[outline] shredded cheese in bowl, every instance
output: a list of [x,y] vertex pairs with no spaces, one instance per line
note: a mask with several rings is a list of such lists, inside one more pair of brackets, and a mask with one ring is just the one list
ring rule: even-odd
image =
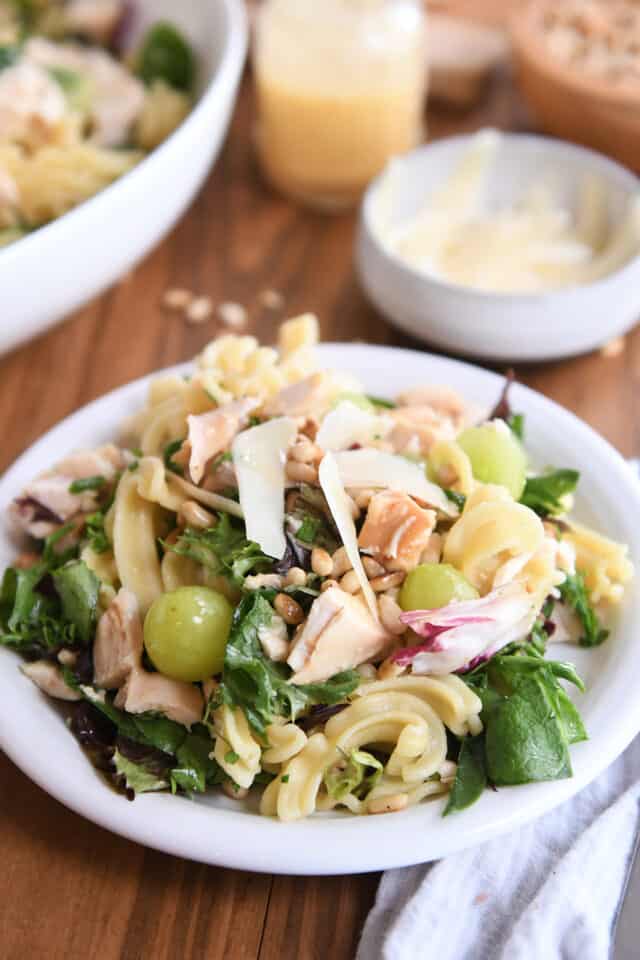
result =
[[551,182],[535,181],[513,202],[497,207],[489,204],[486,185],[496,169],[501,138],[495,131],[480,131],[450,176],[429,195],[425,204],[406,220],[391,227],[388,213],[392,209],[399,161],[390,164],[380,189],[374,228],[385,248],[422,273],[468,288],[505,293],[529,293],[594,282],[622,266],[640,251],[640,195],[632,200],[618,225],[609,224],[607,189],[601,177],[586,176],[578,188],[578,201],[575,213],[556,195]]

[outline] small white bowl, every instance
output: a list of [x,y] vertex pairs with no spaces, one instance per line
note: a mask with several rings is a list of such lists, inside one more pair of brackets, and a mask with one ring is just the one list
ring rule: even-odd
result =
[[138,0],[141,28],[153,21],[167,19],[180,27],[194,45],[199,63],[200,93],[197,103],[180,128],[130,172],[74,210],[0,251],[0,354],[51,326],[65,315],[105,289],[146,255],[183,213],[204,180],[217,155],[229,125],[247,49],[247,19],[243,0],[180,0]]
[[[413,336],[453,353],[496,360],[539,361],[580,354],[595,348],[630,329],[640,319],[640,255],[600,281],[541,293],[511,294],[486,292],[451,284],[420,272],[385,248],[373,226],[384,172],[369,186],[362,203],[356,257],[358,273],[366,294],[390,321]],[[640,187],[640,180],[622,166],[591,150],[542,136],[503,134],[488,178],[487,195],[489,206],[515,203],[532,183],[550,182],[562,203],[575,211],[579,188],[585,176],[593,173],[605,183],[608,194],[608,212],[611,225],[619,223]],[[461,136],[430,143],[397,159],[391,225],[401,224],[421,209],[434,189],[444,182],[471,145],[471,136]]]

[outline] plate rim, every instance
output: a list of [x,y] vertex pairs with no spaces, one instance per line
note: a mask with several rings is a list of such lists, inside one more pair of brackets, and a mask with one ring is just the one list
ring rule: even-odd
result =
[[[170,854],[214,865],[275,874],[320,875],[361,873],[424,863],[478,844],[531,821],[575,795],[609,765],[622,752],[640,728],[640,703],[635,707],[628,697],[607,736],[598,730],[587,743],[571,747],[575,771],[572,779],[501,789],[495,815],[482,819],[482,802],[444,822],[441,831],[425,830],[424,806],[414,806],[397,818],[381,819],[348,815],[332,818],[314,817],[295,823],[283,823],[242,811],[221,808],[165,794],[142,795],[132,804],[106,787],[89,763],[74,738],[64,733],[81,764],[74,764],[79,781],[61,775],[52,752],[39,753],[33,744],[41,727],[27,723],[21,729],[8,714],[11,701],[0,695],[0,748],[35,783],[74,812],[123,837]],[[89,422],[99,408],[143,390],[152,378],[172,373],[182,374],[193,366],[188,362],[150,373],[111,390],[63,419],[27,448],[0,477],[0,506],[16,493],[15,479],[31,459],[37,460],[50,442],[80,421]],[[361,356],[358,367],[372,366],[367,356],[383,361],[384,355],[432,368],[459,368],[462,376],[478,377],[499,387],[504,378],[477,365],[416,350],[367,344],[326,343],[320,347],[320,359],[349,370],[349,357]],[[640,487],[625,460],[605,439],[566,408],[523,384],[514,384],[514,394],[525,396],[529,407],[551,410],[572,429],[572,435],[583,439],[606,459],[612,472],[632,502],[640,510]],[[4,667],[6,657],[19,666],[17,654],[0,649],[0,689],[22,701],[21,687]],[[24,678],[24,693],[32,702],[34,720],[50,715],[56,708]],[[640,591],[637,583],[630,591],[640,616]],[[189,817],[176,816],[179,804],[189,803]],[[5,525],[0,534],[2,549],[11,544]]]

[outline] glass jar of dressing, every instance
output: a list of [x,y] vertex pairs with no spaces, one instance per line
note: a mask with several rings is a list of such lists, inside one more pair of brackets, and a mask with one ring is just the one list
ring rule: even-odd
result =
[[306,0],[265,0],[258,12],[254,50],[254,70],[257,98],[257,149],[266,178],[285,193],[308,204],[325,209],[338,209],[354,204],[365,186],[385,165],[391,156],[409,150],[423,137],[423,107],[427,78],[425,14],[423,0]]

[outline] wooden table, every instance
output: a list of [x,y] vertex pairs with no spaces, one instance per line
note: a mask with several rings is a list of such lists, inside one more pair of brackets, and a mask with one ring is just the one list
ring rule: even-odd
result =
[[[285,294],[287,314],[310,309],[319,313],[325,338],[406,345],[408,340],[397,333],[363,300],[352,270],[354,216],[326,217],[302,211],[270,192],[256,174],[250,148],[251,101],[245,84],[228,143],[211,178],[186,217],[160,247],[130,276],[53,332],[0,361],[1,466],[7,466],[18,453],[61,418],[98,395],[159,367],[192,357],[217,331],[216,321],[194,327],[158,308],[165,289],[181,285],[211,296],[215,302],[233,300],[247,305],[251,314],[250,329],[270,341],[280,316],[260,307],[260,292],[271,287]],[[0,757],[0,959],[38,958],[76,960],[99,956],[101,960],[181,960],[185,958],[279,958],[352,958],[364,918],[374,899],[377,875],[312,879],[262,876],[194,864],[151,851],[105,832],[63,808],[28,780],[5,758]],[[640,421],[634,417],[640,384],[640,329],[627,338],[624,351],[609,359],[596,354],[561,363],[518,369],[518,377],[578,413],[626,455],[640,452]],[[437,135],[490,123],[503,127],[524,127],[528,121],[508,82],[497,82],[482,105],[470,114],[430,116],[431,133]]]

